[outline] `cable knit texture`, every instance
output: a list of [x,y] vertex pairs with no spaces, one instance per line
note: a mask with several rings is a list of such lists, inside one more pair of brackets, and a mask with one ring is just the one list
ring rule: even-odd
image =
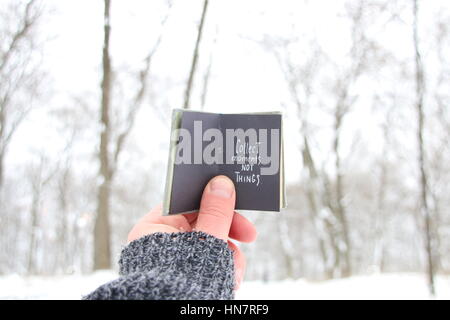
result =
[[181,233],[154,233],[133,241],[123,248],[119,262],[121,278],[103,285],[82,299],[88,300],[109,299],[127,299],[142,300],[165,299],[169,300],[188,299],[233,299],[234,277],[234,269],[233,254],[226,242],[203,232],[185,232]]

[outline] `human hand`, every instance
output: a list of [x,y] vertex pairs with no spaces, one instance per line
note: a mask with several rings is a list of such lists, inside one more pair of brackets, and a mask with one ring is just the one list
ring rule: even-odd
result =
[[228,238],[231,238],[243,242],[251,242],[255,240],[257,235],[256,229],[252,223],[240,214],[234,211],[236,195],[233,182],[227,176],[217,176],[209,181],[204,190],[202,198],[199,212],[195,213],[185,214],[170,216],[162,216],[162,206],[160,205],[153,209],[146,215],[133,227],[128,236],[128,243],[143,236],[157,232],[167,232],[165,233],[196,231],[203,231],[227,242],[234,255],[236,285],[236,289],[238,289],[243,279],[246,263],[245,257],[241,250]]

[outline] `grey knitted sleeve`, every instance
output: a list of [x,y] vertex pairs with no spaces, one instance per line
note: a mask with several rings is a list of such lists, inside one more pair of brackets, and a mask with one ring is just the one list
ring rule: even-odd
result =
[[182,233],[156,233],[145,236],[130,243],[122,250],[119,262],[120,270],[120,278],[105,284],[83,298],[87,300],[110,299],[227,299],[233,299],[234,277],[234,268],[233,255],[226,242],[203,232],[184,232]]

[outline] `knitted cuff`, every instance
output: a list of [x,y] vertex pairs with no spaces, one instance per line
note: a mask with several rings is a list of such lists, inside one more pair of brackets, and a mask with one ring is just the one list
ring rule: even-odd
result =
[[170,272],[175,270],[184,274],[192,280],[207,286],[211,281],[215,281],[230,284],[233,288],[234,280],[234,267],[233,254],[226,242],[206,233],[194,231],[196,232],[162,233],[154,233],[140,238],[129,243],[122,251],[119,262],[121,275],[127,275],[131,273],[150,271],[155,268],[158,268],[160,272]]

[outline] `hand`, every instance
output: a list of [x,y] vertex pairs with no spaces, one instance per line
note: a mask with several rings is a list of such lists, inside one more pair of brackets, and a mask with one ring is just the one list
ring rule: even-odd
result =
[[243,279],[246,263],[244,255],[240,249],[232,242],[228,239],[231,238],[243,242],[251,242],[256,239],[257,233],[253,224],[234,210],[236,196],[233,182],[227,176],[218,176],[210,180],[204,190],[199,211],[198,213],[185,214],[170,216],[162,216],[162,206],[160,205],[154,208],[135,225],[128,236],[128,241],[130,242],[143,236],[157,232],[167,232],[165,233],[196,231],[203,231],[227,242],[234,255],[236,285],[236,289],[238,289]]

